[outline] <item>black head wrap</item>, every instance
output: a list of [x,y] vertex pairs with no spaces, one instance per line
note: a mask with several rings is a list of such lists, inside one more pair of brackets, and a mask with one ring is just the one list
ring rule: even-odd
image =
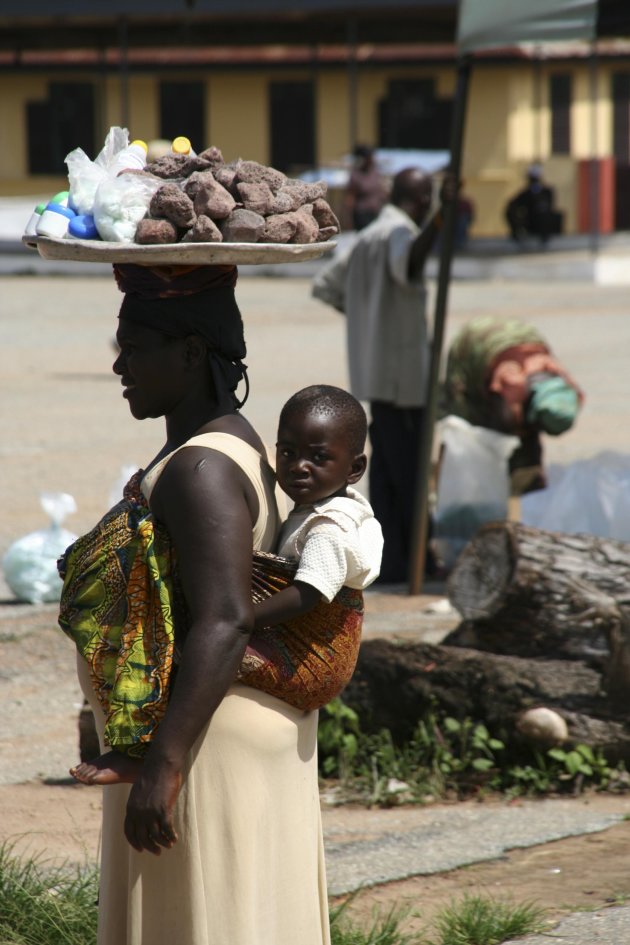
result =
[[[241,407],[247,398],[249,391],[246,366],[242,360],[246,355],[243,325],[234,290],[238,272],[235,266],[166,267],[154,268],[130,265],[114,265],[114,273],[118,286],[125,295],[118,317],[180,339],[191,334],[200,335],[209,345],[209,364],[217,396],[229,391],[237,407]],[[239,401],[234,393],[241,379],[247,384],[244,399]]]

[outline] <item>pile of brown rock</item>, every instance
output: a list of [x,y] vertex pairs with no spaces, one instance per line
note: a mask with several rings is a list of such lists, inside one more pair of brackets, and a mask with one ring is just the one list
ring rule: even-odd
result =
[[288,178],[280,171],[253,161],[240,160],[226,164],[219,149],[212,147],[195,156],[168,154],[146,165],[143,174],[149,174],[164,181],[151,199],[148,216],[139,223],[134,241],[141,244],[165,244],[178,242],[285,243],[305,244],[326,241],[339,232],[339,222],[325,198],[328,186],[323,181],[308,183]]

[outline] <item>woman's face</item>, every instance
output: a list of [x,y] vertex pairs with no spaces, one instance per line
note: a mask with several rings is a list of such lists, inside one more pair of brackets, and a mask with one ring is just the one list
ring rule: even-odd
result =
[[174,338],[154,330],[120,318],[116,338],[120,351],[113,365],[113,372],[120,377],[124,389],[123,397],[128,401],[131,413],[137,419],[154,418],[166,415],[172,411],[185,392],[184,382],[185,378],[183,351],[186,339]]

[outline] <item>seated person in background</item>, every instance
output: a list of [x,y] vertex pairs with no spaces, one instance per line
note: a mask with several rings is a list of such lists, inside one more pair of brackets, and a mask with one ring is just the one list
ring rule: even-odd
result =
[[555,437],[572,428],[584,397],[579,387],[553,356],[547,343],[534,328],[518,320],[481,316],[473,319],[459,332],[449,348],[441,408],[443,413],[459,416],[473,424],[520,437],[521,444],[512,455],[509,465],[512,483],[512,494],[517,495],[545,487],[546,483],[542,463],[541,431]]
[[356,231],[363,229],[376,218],[387,200],[387,190],[385,182],[376,165],[373,149],[365,145],[357,145],[353,153],[355,161],[350,174],[344,200],[344,206],[345,226]]
[[562,215],[554,209],[554,190],[544,183],[542,177],[542,167],[538,164],[532,164],[527,171],[527,186],[517,194],[508,202],[505,213],[510,231],[510,237],[519,244],[529,236],[537,237],[543,244],[547,243],[551,235],[561,233],[562,229]]

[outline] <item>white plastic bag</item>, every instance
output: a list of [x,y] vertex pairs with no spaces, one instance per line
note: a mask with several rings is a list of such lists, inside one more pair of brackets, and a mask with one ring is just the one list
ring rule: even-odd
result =
[[133,243],[138,223],[146,215],[153,194],[163,184],[162,180],[131,174],[124,174],[114,178],[107,176],[99,185],[94,198],[93,213],[95,224],[102,239],[106,241]]
[[626,542],[630,542],[630,456],[607,451],[588,459],[577,461],[567,466],[551,466],[548,471],[548,488],[523,495],[520,501],[522,523],[545,530],[571,534],[584,533]]
[[16,598],[34,604],[59,601],[63,584],[57,572],[57,561],[69,545],[76,540],[77,536],[60,526],[66,515],[76,511],[75,499],[67,493],[42,493],[40,499],[42,507],[52,520],[49,529],[32,532],[19,539],[11,545],[4,556],[2,564],[6,582]]
[[101,151],[93,162],[81,148],[75,149],[66,156],[65,161],[68,168],[69,190],[69,201],[79,214],[92,214],[96,192],[99,185],[107,178],[114,175],[108,173],[119,151],[128,146],[129,140],[129,134],[127,129],[116,126],[110,128]]
[[460,417],[449,415],[437,424],[443,451],[440,466],[435,517],[435,544],[438,555],[448,568],[452,567],[462,549],[483,523],[505,519],[507,515],[509,488],[508,460],[520,439],[478,426],[473,426]]

